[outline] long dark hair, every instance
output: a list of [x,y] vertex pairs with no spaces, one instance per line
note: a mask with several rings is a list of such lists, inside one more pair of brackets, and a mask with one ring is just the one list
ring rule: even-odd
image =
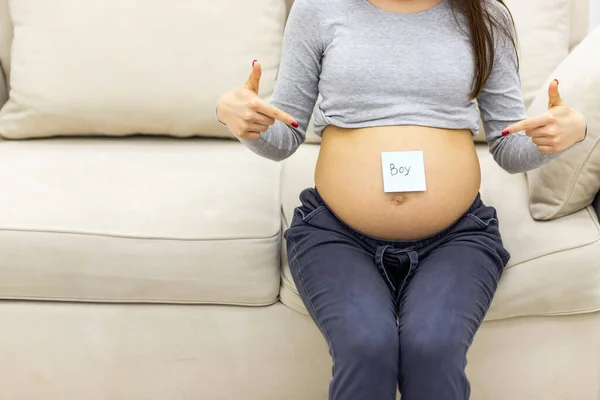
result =
[[[516,53],[517,51],[517,40],[513,17],[503,0],[450,0],[456,18],[458,13],[464,16],[467,23],[468,35],[471,41],[474,60],[474,74],[470,96],[474,100],[482,89],[487,81],[492,71],[495,53],[495,42],[509,39]],[[499,38],[495,35],[503,35],[505,38]]]

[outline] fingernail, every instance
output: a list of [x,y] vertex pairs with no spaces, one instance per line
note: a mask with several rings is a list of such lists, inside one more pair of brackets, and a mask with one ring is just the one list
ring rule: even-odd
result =
[[558,79],[554,79],[555,82],[556,80],[557,84],[559,84],[559,83]]
[[294,128],[298,128],[299,126],[297,122],[295,121],[294,120],[291,124]]
[[252,65],[253,67],[254,65],[257,61],[258,60],[253,60]]
[[502,132],[502,136],[507,136],[510,132],[507,130],[505,130]]

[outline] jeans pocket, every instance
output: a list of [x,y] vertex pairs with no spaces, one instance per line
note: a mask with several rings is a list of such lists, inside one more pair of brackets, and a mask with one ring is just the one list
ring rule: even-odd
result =
[[[484,229],[490,227],[490,225],[498,225],[498,220],[494,209],[490,216],[488,212],[485,213],[485,216],[482,212],[480,215],[476,215],[476,213],[470,212],[467,215],[467,217],[477,224],[480,227]],[[492,207],[487,207],[490,208]]]
[[326,209],[326,207],[317,194],[315,189],[309,188],[302,191],[299,197],[301,205],[295,208],[295,213],[294,217],[297,217],[301,222],[307,223],[315,217],[319,213]]
[[481,205],[482,206],[466,214],[468,219],[475,224],[476,230],[482,233],[481,239],[482,243],[486,245],[498,255],[502,261],[505,267],[511,257],[511,256],[507,249],[504,247],[499,228],[499,223],[496,210],[494,207]]
[[313,210],[309,211],[308,213],[300,207],[296,208],[302,218],[303,222],[307,223],[314,218],[318,214],[326,209],[326,206],[322,205]]

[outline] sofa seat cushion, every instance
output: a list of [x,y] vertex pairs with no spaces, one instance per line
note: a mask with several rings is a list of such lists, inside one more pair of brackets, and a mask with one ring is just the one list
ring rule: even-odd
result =
[[[597,216],[592,207],[559,219],[543,222],[533,220],[529,210],[527,181],[524,174],[511,175],[502,170],[495,162],[484,145],[479,145],[477,150],[480,158],[483,178],[481,191],[483,202],[498,209],[501,233],[506,247],[512,256],[507,266],[490,310],[486,318],[492,320],[521,316],[573,314],[590,312],[600,310],[600,230]],[[289,226],[295,208],[299,203],[298,196],[301,190],[314,185],[313,174],[319,147],[315,145],[303,145],[294,156],[285,162],[283,176],[283,222]],[[284,253],[281,295],[282,302],[297,311],[306,313],[290,274],[287,258]]]
[[0,210],[0,298],[121,302],[208,303],[250,305],[266,305],[277,301],[280,279],[280,165],[257,157],[237,141],[198,139],[181,140],[164,138],[100,139],[80,138],[25,141],[0,141]]

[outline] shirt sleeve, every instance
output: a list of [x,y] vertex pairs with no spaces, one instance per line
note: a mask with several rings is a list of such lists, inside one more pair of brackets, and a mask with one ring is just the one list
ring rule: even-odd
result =
[[[513,124],[527,118],[526,112],[522,98],[521,85],[518,69],[518,62],[515,49],[509,37],[502,32],[495,32],[495,53],[492,72],[477,99],[490,151],[497,163],[505,170],[510,173],[523,172],[534,169],[557,157],[560,153],[552,154],[540,153],[531,139],[522,131],[503,137],[501,133],[504,129]],[[503,9],[500,21],[509,20],[507,9]]]
[[280,121],[276,121],[259,139],[240,139],[248,148],[257,154],[275,161],[280,161],[292,155],[305,140],[306,132],[318,95],[318,87],[323,49],[319,13],[311,0],[295,0],[291,8],[283,35],[282,57],[274,90],[270,103],[291,115],[298,122],[299,128],[293,128]]

